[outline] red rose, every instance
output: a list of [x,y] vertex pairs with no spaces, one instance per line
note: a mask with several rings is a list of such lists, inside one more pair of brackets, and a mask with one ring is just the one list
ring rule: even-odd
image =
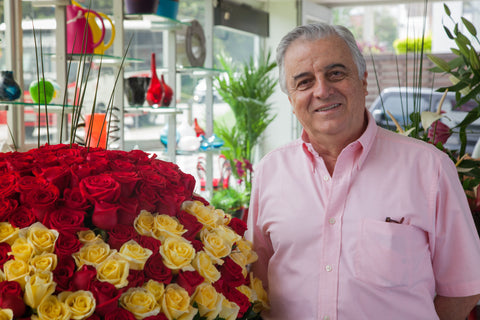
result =
[[128,285],[120,289],[121,293],[122,293],[126,292],[129,288],[136,287],[142,287],[142,286],[145,282],[145,276],[143,271],[141,270],[137,270],[131,269],[130,268],[128,278],[127,276]]
[[31,225],[37,221],[36,217],[33,213],[31,209],[26,206],[22,205],[15,209],[10,216],[8,220],[13,226],[21,229],[27,227]]
[[15,281],[3,281],[1,282],[0,283],[0,293],[4,294],[11,295],[18,297],[22,297],[22,291],[21,287],[19,283]]
[[[112,176],[115,180],[119,182],[121,186],[121,196],[124,197],[131,197],[136,187],[137,183],[140,179],[140,178],[136,172],[128,171],[114,171],[113,173],[112,171]],[[133,167],[131,163],[129,164]]]
[[204,247],[203,242],[197,239],[193,239],[195,240],[191,240],[191,243],[194,248],[196,252],[202,251]]
[[131,159],[134,163],[138,165],[142,164],[146,164],[150,163],[149,155],[143,151],[141,150],[130,150],[127,155],[128,159]]
[[107,171],[109,163],[109,162],[106,158],[108,153],[109,152],[103,149],[97,149],[93,151],[95,152],[89,152],[86,157],[86,160],[91,163],[95,164],[94,169],[95,175],[100,174]]
[[152,316],[144,318],[144,320],[168,320],[168,318],[162,313],[157,314],[159,315],[153,316]]
[[193,194],[194,188],[195,190],[196,181],[193,175],[181,172],[181,181],[183,182],[184,194],[186,198],[186,199],[190,199]]
[[156,205],[158,201],[159,196],[155,191],[154,189],[149,186],[142,183],[141,183],[136,192],[139,201],[139,205],[140,209],[146,210],[150,212],[155,212],[156,210]]
[[58,240],[55,243],[55,253],[59,256],[68,256],[73,254],[74,253],[79,251],[82,246],[82,244],[78,239],[76,235],[71,233],[60,233]]
[[7,160],[8,165],[7,165],[10,172],[14,172],[18,174],[19,176],[32,175],[32,168],[34,167],[33,162],[33,158],[30,154],[26,153],[15,153],[17,154],[12,154],[12,157]]
[[169,284],[172,280],[172,271],[167,267],[163,263],[161,255],[158,252],[151,255],[147,261],[144,268],[144,272],[148,279],[149,278],[155,280],[162,283]]
[[63,193],[63,190],[70,185],[71,174],[70,167],[66,166],[49,166],[42,169],[41,176],[54,185]]
[[[11,249],[10,245],[4,242],[2,243],[0,243],[0,269],[3,269],[3,264],[9,260],[13,259],[13,255],[9,255],[10,251],[11,253]],[[0,284],[1,286],[1,281]],[[1,292],[1,288],[0,290]]]
[[242,293],[234,287],[228,285],[221,280],[219,280],[213,284],[216,290],[224,295],[228,300],[237,304],[240,308],[239,314],[238,314],[237,318],[242,318],[245,312],[247,312],[251,304],[247,296]]
[[14,173],[5,173],[0,175],[0,198],[5,198],[11,196],[15,193],[16,189],[17,179],[17,175]]
[[120,159],[113,159],[109,164],[111,171],[116,172],[132,172],[135,170],[135,166],[131,161]]
[[102,320],[101,316],[96,313],[94,313],[89,317],[85,319],[87,320]]
[[242,220],[238,218],[234,217],[233,216],[228,225],[231,228],[239,235],[243,237],[247,229],[247,224]]
[[72,178],[70,187],[79,187],[81,181],[84,179],[93,175],[95,167],[94,164],[86,163],[80,163],[82,164],[75,165],[71,167]]
[[192,196],[192,200],[195,201],[200,201],[204,206],[208,206],[210,203],[204,198],[196,194],[193,194]]
[[87,212],[64,207],[62,207],[46,214],[44,221],[44,225],[49,228],[58,230],[58,232],[75,234],[80,231],[85,229],[84,224],[84,219]]
[[16,200],[8,198],[0,198],[0,221],[8,221],[11,216],[13,212],[17,209],[18,203]]
[[159,252],[160,247],[161,245],[161,241],[152,237],[146,236],[139,236],[137,240],[138,243],[144,248],[150,249],[154,254]]
[[179,204],[179,197],[175,194],[168,194],[166,193],[162,195],[157,204],[156,211],[159,214],[163,214],[171,216],[175,216],[178,211],[179,211],[181,204],[180,202]]
[[95,203],[94,211],[92,217],[92,221],[95,226],[101,229],[110,230],[115,227],[118,223],[118,216],[117,212],[119,208],[118,205],[107,202],[100,201]]
[[86,198],[83,195],[78,187],[76,187],[71,189],[69,188],[65,189],[63,195],[63,202],[65,207],[68,207],[73,209],[86,210],[90,207],[90,205]]
[[72,289],[77,290],[90,290],[91,283],[92,283],[96,276],[96,270],[94,266],[84,264],[78,271],[76,271],[73,277],[72,282]]
[[101,201],[108,202],[113,202],[117,201],[120,195],[121,190],[120,185],[111,175],[102,173],[97,175],[91,176],[85,178],[80,181],[80,189],[83,195],[89,200],[93,203]]
[[139,201],[136,197],[130,198],[125,197],[121,197],[119,202],[118,219],[118,223],[128,225],[133,225],[133,222],[140,212]]
[[44,217],[47,212],[51,211],[55,208],[55,204],[59,196],[59,191],[57,187],[53,185],[50,185],[45,188],[38,188],[34,189],[27,193],[25,199],[25,203],[31,207],[34,214],[37,217],[38,221],[43,222]]
[[107,282],[103,282],[97,280],[92,283],[90,290],[93,294],[96,300],[96,306],[95,313],[103,317],[110,313],[117,308],[119,297],[120,299],[121,294],[115,287],[114,285]]
[[76,269],[76,265],[74,260],[72,256],[68,255],[62,255],[58,257],[58,262],[57,266],[53,272],[54,280],[57,285],[56,288],[57,291],[71,291],[71,282],[73,278]]
[[196,235],[200,232],[203,227],[202,223],[200,223],[196,217],[190,214],[185,211],[182,210],[177,213],[177,217],[179,221],[184,227],[187,231],[183,235],[184,238],[191,241],[195,239]]
[[221,279],[228,285],[233,287],[237,287],[245,283],[245,279],[242,273],[242,268],[235,262],[231,258],[227,257],[224,261],[223,265],[219,266],[219,270],[221,274]]
[[108,243],[112,249],[120,250],[121,246],[126,242],[133,239],[138,235],[133,225],[126,225],[118,224],[112,228],[108,233],[109,237],[108,239]]
[[22,298],[18,296],[13,295],[6,293],[0,293],[0,307],[3,309],[11,309],[13,312],[14,318],[18,318],[22,316],[25,312],[26,308],[25,304]]
[[135,316],[129,311],[125,309],[118,307],[115,309],[110,313],[106,314],[105,315],[105,320],[136,320]]
[[43,178],[38,176],[22,176],[24,177],[20,177],[17,181],[16,187],[16,191],[20,193],[24,193],[36,188],[43,188],[47,187],[49,183]]
[[184,288],[189,294],[190,296],[194,293],[197,286],[204,282],[204,278],[196,271],[180,271],[176,280],[177,284]]

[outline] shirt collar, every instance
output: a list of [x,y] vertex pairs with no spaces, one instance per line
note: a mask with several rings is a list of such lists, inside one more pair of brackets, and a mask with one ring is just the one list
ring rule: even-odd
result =
[[[377,133],[378,127],[370,112],[366,109],[365,111],[367,119],[367,128],[360,137],[349,145],[360,147],[359,156],[357,157],[356,164],[357,168],[360,169],[368,155],[371,149]],[[303,141],[302,148],[307,157],[311,161],[312,169],[314,172],[316,167],[315,162],[315,158],[319,156],[311,144],[308,135],[303,128],[301,136],[301,140]]]

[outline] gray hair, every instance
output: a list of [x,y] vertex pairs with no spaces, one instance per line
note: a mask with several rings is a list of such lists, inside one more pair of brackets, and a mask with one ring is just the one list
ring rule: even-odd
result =
[[288,94],[286,86],[286,79],[284,61],[285,54],[290,45],[296,40],[302,38],[311,41],[325,38],[331,36],[337,36],[343,39],[348,46],[352,54],[355,63],[357,67],[360,79],[364,79],[364,75],[366,70],[366,63],[364,58],[358,47],[355,39],[352,33],[345,27],[338,25],[332,25],[325,23],[316,23],[307,25],[299,26],[294,29],[284,36],[277,47],[276,56],[277,63],[279,70],[279,83],[282,91]]

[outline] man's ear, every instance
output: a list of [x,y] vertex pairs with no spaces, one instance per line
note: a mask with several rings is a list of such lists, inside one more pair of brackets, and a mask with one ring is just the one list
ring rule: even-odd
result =
[[292,107],[292,111],[294,115],[295,113],[295,108],[293,106],[292,100],[290,96],[288,96],[288,99]]
[[368,72],[366,71],[365,70],[363,81],[362,79],[364,90],[365,96],[369,95],[368,94],[368,89],[367,91],[368,84],[367,80],[368,76]]

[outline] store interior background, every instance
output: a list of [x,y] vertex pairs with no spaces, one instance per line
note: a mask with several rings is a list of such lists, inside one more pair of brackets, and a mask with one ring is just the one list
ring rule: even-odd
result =
[[[205,30],[207,37],[212,36],[212,49],[208,48],[214,68],[218,66],[218,55],[223,54],[231,58],[233,62],[244,62],[252,58],[257,59],[260,53],[269,50],[273,53],[282,36],[297,25],[317,21],[324,21],[344,24],[351,28],[361,43],[375,54],[392,54],[392,43],[394,39],[420,33],[423,27],[425,1],[409,1],[402,3],[395,1],[343,1],[273,0],[262,0],[234,1],[250,8],[267,14],[268,35],[248,29],[248,17],[236,17],[236,20],[245,21],[233,27],[215,25],[208,19],[219,1],[203,0],[179,0],[178,20],[198,20]],[[176,80],[176,107],[184,112],[177,116],[177,126],[188,125],[196,118],[201,127],[206,127],[210,116],[215,121],[231,122],[233,118],[228,105],[214,98],[211,82],[215,78],[178,73]],[[32,1],[21,1],[22,5],[23,53],[22,51],[23,73],[14,75],[17,80],[22,77],[23,88],[27,91],[30,83],[36,78],[35,55],[32,26],[42,34],[42,49],[46,54],[55,52],[55,10],[54,6],[37,8]],[[132,75],[149,74],[151,52],[157,53],[157,65],[161,66],[166,63],[163,59],[164,33],[150,30],[148,24],[126,20],[124,39],[133,39],[127,56],[142,61],[126,64],[125,69],[125,78]],[[164,115],[146,114],[141,116],[126,114],[123,127],[124,150],[138,149],[158,154],[161,158],[165,148],[159,139],[168,121]],[[278,88],[271,100],[275,120],[267,129],[260,145],[255,152],[257,161],[268,152],[298,137],[301,129],[292,112],[287,98]],[[480,28],[480,1],[428,1],[427,31],[432,35],[432,53],[443,53],[449,51],[450,46],[442,28],[443,4],[447,3],[455,17],[464,16]],[[200,188],[197,166],[199,157],[205,157],[203,153],[177,154],[175,160],[183,171],[193,174],[197,179],[196,191],[208,198],[210,194]],[[16,0],[0,0],[0,41],[1,46],[0,63],[1,70],[12,69],[6,52],[9,44],[4,32],[10,22],[5,20],[4,8]],[[91,7],[108,15],[113,14],[113,0],[92,0]],[[101,83],[105,85],[101,92],[109,93],[114,81],[114,71],[104,67]],[[55,79],[55,60],[44,58],[45,77]],[[25,126],[25,144],[35,144],[37,140],[34,129]],[[218,178],[221,170],[218,157],[221,152],[215,152],[212,161],[213,177]],[[8,128],[3,124],[0,129],[0,142],[8,142]],[[203,86],[207,89],[203,92],[206,102],[195,96]],[[207,103],[212,103],[213,115],[207,116]],[[373,101],[378,92],[370,92],[369,101]],[[88,7],[90,0],[77,0],[81,4]],[[375,81],[369,74],[369,82]],[[109,100],[107,95],[101,99]]]

